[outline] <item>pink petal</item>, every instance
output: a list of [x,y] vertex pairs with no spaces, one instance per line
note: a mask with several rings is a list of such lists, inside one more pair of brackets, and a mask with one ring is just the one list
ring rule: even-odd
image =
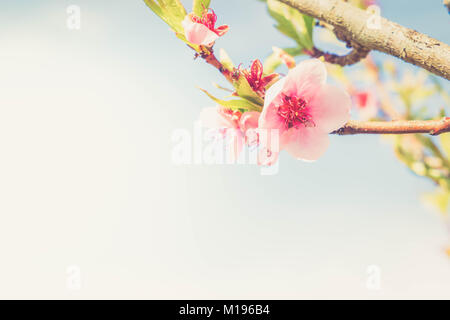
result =
[[311,59],[303,61],[297,65],[294,69],[290,70],[286,78],[286,82],[282,91],[287,95],[292,97],[292,95],[303,98],[308,101],[313,98],[319,88],[326,82],[327,72],[324,63],[317,59]]
[[279,96],[282,91],[284,86],[285,86],[286,78],[282,78],[270,87],[267,91],[265,95],[265,97],[264,110],[268,106],[274,102],[274,99]]
[[203,45],[208,46],[215,42],[219,37],[216,33],[210,30],[209,28],[202,24],[193,22],[189,16],[186,16],[182,22],[185,32],[186,39],[190,42],[197,45]]
[[231,123],[231,122],[221,115],[220,111],[220,107],[208,107],[210,108],[205,108],[201,110],[200,116],[200,120],[202,123],[202,125],[208,128],[231,128],[235,126]]
[[316,95],[310,103],[310,108],[313,121],[317,127],[321,128],[324,132],[331,132],[340,128],[346,124],[350,118],[350,112],[352,103],[350,97],[346,91],[335,86],[331,85],[325,84],[318,91]]
[[251,111],[249,112],[244,112],[241,117],[240,120],[239,126],[243,132],[247,131],[249,129],[254,129],[258,127],[258,124],[260,113],[255,111]]
[[220,37],[226,34],[229,30],[229,26],[228,25],[224,25],[222,26],[221,26],[215,29],[215,31]]
[[296,129],[292,128],[283,134],[280,143],[283,149],[286,149],[291,155],[297,159],[307,161],[314,161],[320,158],[325,152],[329,145],[329,137],[327,133],[316,127],[303,127]]
[[281,99],[281,95],[286,79],[286,77],[278,81],[267,90],[265,98],[264,107],[259,119],[259,127],[264,129],[268,129],[270,128],[284,130],[284,125],[280,118],[278,114],[278,105]]

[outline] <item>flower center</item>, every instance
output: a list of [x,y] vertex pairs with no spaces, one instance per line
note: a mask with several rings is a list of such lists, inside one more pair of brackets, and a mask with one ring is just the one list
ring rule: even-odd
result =
[[282,118],[287,129],[294,127],[297,128],[301,126],[310,127],[315,126],[315,125],[310,114],[307,102],[303,99],[292,96],[283,95],[282,99],[282,103],[278,108],[278,115]]
[[205,9],[202,15],[202,17],[192,16],[193,23],[194,22],[199,23],[204,25],[212,31],[216,33],[215,26],[217,20],[217,16],[213,10],[211,9]]

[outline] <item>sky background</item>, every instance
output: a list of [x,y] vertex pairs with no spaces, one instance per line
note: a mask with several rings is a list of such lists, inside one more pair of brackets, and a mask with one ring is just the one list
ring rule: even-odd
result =
[[[413,175],[397,161],[390,146],[378,136],[331,137],[332,143],[325,156],[315,163],[303,163],[283,154],[277,176],[261,176],[258,167],[250,165],[174,165],[171,160],[173,131],[177,129],[192,130],[201,108],[214,105],[196,86],[215,91],[210,82],[223,82],[216,70],[198,60],[140,0],[88,1],[15,0],[0,2],[0,149],[0,298],[64,298],[226,299],[377,298],[450,298],[450,262],[442,250],[448,242],[448,231],[438,214],[424,207],[418,199],[422,193],[433,190],[433,185]],[[212,4],[219,17],[219,23],[230,24],[231,30],[216,46],[226,48],[234,61],[248,66],[253,58],[265,59],[274,44],[281,47],[292,44],[276,31],[264,5],[256,0],[213,0]],[[383,16],[450,44],[449,17],[440,1],[403,1],[380,1]],[[81,7],[81,30],[68,30],[66,9],[70,4]],[[381,271],[381,290],[369,290],[367,267],[377,265]],[[81,288],[70,285],[75,275]]]

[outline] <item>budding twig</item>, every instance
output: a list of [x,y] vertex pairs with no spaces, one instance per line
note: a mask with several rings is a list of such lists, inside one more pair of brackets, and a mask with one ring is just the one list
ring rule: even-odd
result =
[[204,52],[200,54],[199,54],[201,58],[205,60],[205,62],[211,65],[217,69],[218,69],[221,74],[231,83],[233,83],[233,73],[229,70],[223,66],[223,65],[217,58],[214,54],[213,49],[211,48]]
[[445,133],[450,132],[450,118],[447,117],[440,120],[408,120],[386,121],[350,121],[343,127],[332,134],[343,135],[368,134],[408,134],[423,133],[433,135],[439,135]]
[[[349,121],[345,126],[334,132],[331,134],[344,135],[367,134],[408,134],[423,133],[433,135],[439,135],[445,133],[450,132],[450,118],[448,117],[439,120],[405,120],[383,121]],[[200,54],[197,54],[201,57],[209,64],[218,69],[225,78],[231,83],[233,83],[233,72],[224,67],[222,63],[215,56],[211,47]]]

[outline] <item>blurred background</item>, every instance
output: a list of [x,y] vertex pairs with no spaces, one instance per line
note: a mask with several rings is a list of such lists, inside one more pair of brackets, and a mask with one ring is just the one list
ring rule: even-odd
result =
[[[423,206],[418,198],[435,187],[430,182],[416,177],[396,160],[391,146],[379,136],[332,136],[332,143],[325,156],[315,163],[304,163],[282,154],[278,174],[264,177],[255,165],[176,165],[172,163],[172,133],[177,129],[192,130],[201,108],[215,105],[196,86],[214,91],[211,81],[224,83],[216,70],[198,60],[141,1],[35,0],[1,1],[0,8],[0,254],[0,298],[251,299],[354,298],[367,299],[398,298],[450,298],[450,260],[444,251],[450,233],[439,214]],[[216,46],[226,48],[233,60],[247,67],[254,58],[264,59],[270,54],[272,45],[284,47],[289,41],[277,32],[264,4],[255,0],[213,0],[212,5],[219,17],[218,24],[230,24],[231,30]],[[379,1],[384,17],[449,43],[448,14],[440,0],[426,1]],[[74,4],[81,9],[81,29],[72,31],[67,26],[67,7]],[[398,67],[414,70],[411,66],[396,60]],[[183,1],[189,10],[192,1]],[[371,287],[374,277],[379,285]]]

